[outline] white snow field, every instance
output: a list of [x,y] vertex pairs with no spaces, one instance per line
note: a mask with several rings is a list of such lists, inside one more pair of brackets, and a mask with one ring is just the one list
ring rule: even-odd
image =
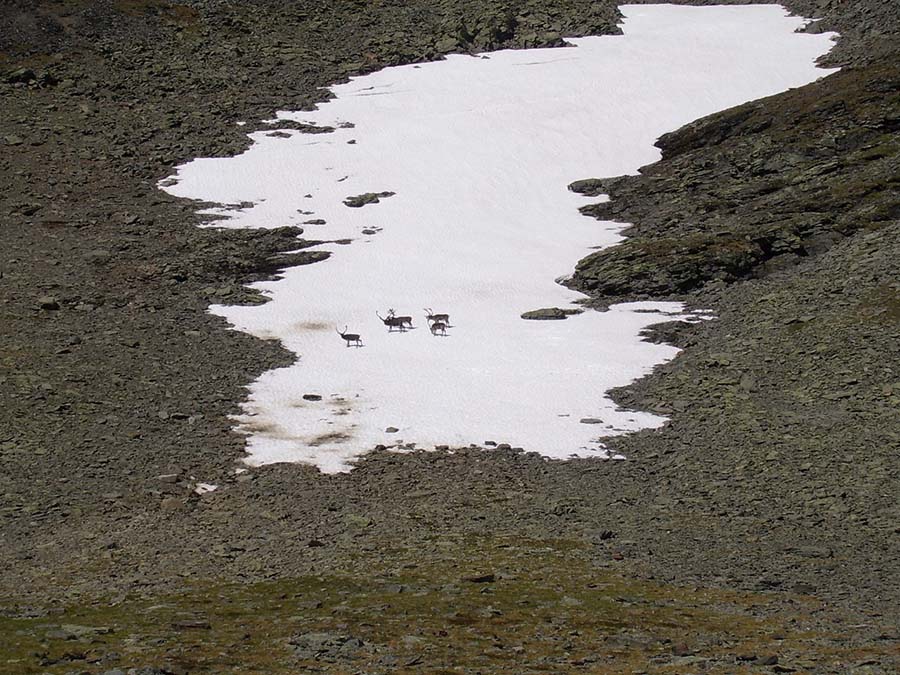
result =
[[[553,458],[607,456],[601,438],[664,424],[665,417],[617,409],[605,392],[633,381],[676,354],[676,348],[643,342],[639,335],[646,326],[676,317],[690,320],[676,303],[633,303],[553,321],[523,321],[522,312],[547,307],[571,308],[585,297],[555,282],[593,248],[615,245],[623,226],[583,217],[576,208],[590,201],[566,191],[571,180],[631,173],[660,157],[653,143],[658,136],[712,112],[808,83],[831,72],[814,67],[815,59],[831,49],[833,34],[794,33],[804,22],[777,6],[642,6],[624,6],[624,36],[575,39],[573,48],[497,52],[477,57],[457,55],[440,62],[390,68],[331,88],[336,97],[313,112],[282,112],[269,131],[253,133],[253,146],[238,157],[193,160],[162,184],[172,194],[227,205],[253,202],[253,206],[206,209],[229,218],[214,225],[228,227],[274,227],[322,218],[327,224],[305,224],[305,238],[353,241],[318,245],[334,254],[325,262],[289,269],[280,280],[257,284],[273,301],[259,307],[212,307],[239,330],[280,341],[299,356],[294,366],[267,372],[252,384],[238,427],[248,434],[248,465],[305,461],[325,472],[341,472],[379,443],[397,450],[505,442]],[[414,318],[414,330],[390,332],[375,315],[393,309]],[[282,119],[337,127],[333,133],[308,134],[288,129],[272,137]],[[451,314],[446,336],[432,336],[425,319],[423,307]],[[342,204],[348,196],[386,191],[397,194],[358,209]],[[362,336],[362,347],[348,346],[335,330],[345,328]]]

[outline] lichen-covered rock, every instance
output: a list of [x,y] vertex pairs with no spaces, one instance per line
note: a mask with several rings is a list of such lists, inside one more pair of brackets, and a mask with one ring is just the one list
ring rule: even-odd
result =
[[521,315],[521,319],[532,320],[564,320],[569,316],[581,313],[584,310],[576,309],[565,309],[553,307],[554,308],[543,308],[526,312]]
[[370,192],[348,197],[342,202],[347,206],[353,208],[359,208],[369,204],[376,204],[380,202],[380,199],[389,197],[394,195],[394,192],[384,191],[385,192],[374,193]]

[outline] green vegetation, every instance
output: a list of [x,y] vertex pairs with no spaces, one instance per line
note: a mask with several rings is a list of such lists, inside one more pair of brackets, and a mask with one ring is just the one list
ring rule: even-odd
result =
[[114,667],[157,666],[173,672],[248,673],[345,672],[413,672],[424,667],[430,672],[462,672],[468,669],[494,673],[545,672],[573,668],[594,672],[684,672],[683,667],[705,663],[706,672],[740,672],[785,653],[826,656],[838,660],[862,658],[858,653],[828,653],[827,637],[804,631],[803,625],[818,604],[809,598],[780,596],[682,588],[625,578],[613,570],[590,567],[586,548],[563,541],[522,541],[476,538],[439,543],[447,555],[419,566],[414,549],[385,552],[391,568],[380,569],[336,570],[317,576],[248,584],[196,583],[180,594],[163,597],[131,597],[117,601],[73,606],[54,616],[0,619],[0,673],[34,673],[102,672]]

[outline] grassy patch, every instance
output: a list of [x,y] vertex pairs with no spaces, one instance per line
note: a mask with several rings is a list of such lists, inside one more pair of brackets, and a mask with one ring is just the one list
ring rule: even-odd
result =
[[674,587],[625,578],[611,569],[599,569],[590,565],[587,548],[560,541],[520,541],[483,538],[438,542],[423,562],[416,550],[381,551],[374,562],[360,557],[358,568],[329,571],[323,575],[250,584],[196,583],[182,593],[164,597],[142,597],[70,607],[58,615],[0,619],[0,673],[35,673],[102,672],[108,668],[153,665],[178,673],[413,672],[460,672],[470,669],[494,673],[559,672],[563,671],[675,673],[702,663],[707,672],[741,672],[768,653],[817,653],[828,660],[857,657],[800,628],[816,606],[813,600],[799,598],[786,610],[782,597]]

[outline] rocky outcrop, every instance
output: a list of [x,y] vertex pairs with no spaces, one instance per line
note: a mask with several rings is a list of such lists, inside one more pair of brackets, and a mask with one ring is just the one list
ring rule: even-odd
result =
[[751,103],[705,118],[658,139],[663,160],[642,169],[639,176],[575,182],[569,188],[584,194],[610,194],[610,201],[582,207],[582,212],[597,219],[631,223],[625,243],[593,254],[579,262],[571,285],[594,295],[634,297],[686,294],[700,291],[711,281],[732,282],[743,278],[763,276],[792,266],[805,257],[819,255],[844,238],[861,231],[876,229],[900,218],[900,69],[896,61],[852,68],[783,95]]

